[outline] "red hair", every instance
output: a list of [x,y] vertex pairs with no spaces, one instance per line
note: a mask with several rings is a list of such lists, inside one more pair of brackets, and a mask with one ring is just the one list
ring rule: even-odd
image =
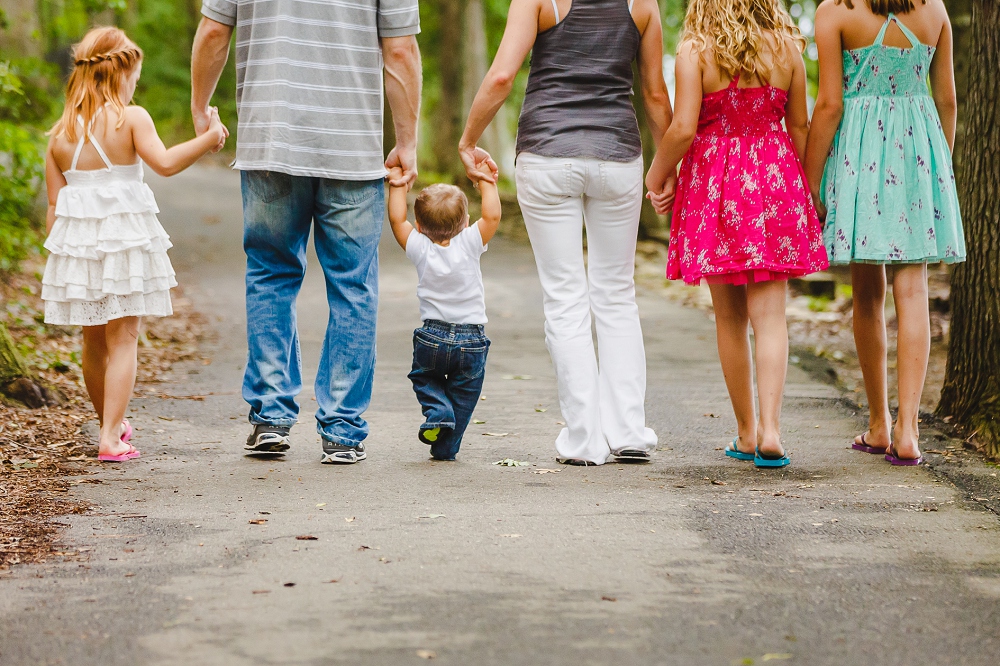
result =
[[94,117],[103,104],[110,103],[118,113],[117,130],[124,124],[124,104],[121,98],[121,93],[127,78],[142,61],[143,51],[121,30],[114,27],[100,27],[90,30],[73,49],[74,67],[67,82],[65,108],[61,118],[52,129],[51,133],[64,136],[71,142],[77,141],[78,117],[82,118],[86,134]]

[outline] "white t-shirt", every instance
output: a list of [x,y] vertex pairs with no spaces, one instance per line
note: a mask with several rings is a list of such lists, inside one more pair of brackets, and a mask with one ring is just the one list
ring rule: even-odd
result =
[[488,249],[483,243],[478,224],[473,224],[452,239],[447,247],[438,245],[416,230],[410,233],[406,243],[406,254],[416,267],[418,275],[417,295],[420,303],[420,316],[423,321],[431,319],[458,324],[486,324],[485,295],[479,257]]

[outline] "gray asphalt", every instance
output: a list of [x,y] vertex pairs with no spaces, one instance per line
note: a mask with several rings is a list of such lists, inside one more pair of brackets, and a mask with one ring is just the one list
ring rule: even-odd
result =
[[[411,330],[418,324],[414,271],[387,233],[382,252],[379,357],[367,461],[350,467],[320,466],[309,388],[291,453],[284,460],[258,461],[242,456],[247,414],[238,392],[245,353],[239,182],[232,172],[200,166],[170,180],[151,179],[175,247],[171,252],[182,283],[215,332],[201,350],[212,361],[181,363],[163,385],[146,387],[131,409],[141,460],[93,469],[101,484],[78,484],[72,493],[95,504],[92,514],[68,517],[63,543],[86,553],[90,560],[19,568],[0,576],[0,664],[304,664],[515,664],[948,664],[996,664],[1000,638],[1000,521],[978,501],[932,470],[896,468],[846,447],[863,424],[836,392],[792,367],[784,413],[784,436],[794,464],[783,471],[760,472],[721,454],[734,426],[714,347],[714,328],[704,313],[668,302],[652,290],[639,296],[649,363],[648,417],[662,444],[653,464],[564,469],[553,461],[553,440],[561,426],[553,373],[543,342],[540,294],[529,247],[498,238],[484,258],[492,347],[484,396],[457,463],[434,463],[415,436],[420,412],[407,380]],[[312,269],[298,305],[306,373],[314,372],[325,321],[321,275]],[[145,397],[147,392],[205,397],[204,401]],[[492,464],[508,457],[532,466],[503,467]],[[987,481],[997,468],[975,467]]]

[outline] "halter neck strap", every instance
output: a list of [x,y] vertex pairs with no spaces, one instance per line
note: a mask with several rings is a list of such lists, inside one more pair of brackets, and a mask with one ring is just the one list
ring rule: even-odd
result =
[[890,12],[879,33],[874,43],[876,45],[882,46],[884,41],[885,36],[890,23],[894,22],[909,42],[911,47],[915,47],[921,42],[912,31],[895,16],[895,14]]
[[70,169],[76,171],[79,158],[83,148],[88,139],[93,146],[104,163],[107,169],[111,169],[113,165],[107,156],[105,152],[94,136],[92,130],[97,117],[103,110],[101,106],[90,121],[89,127],[85,126],[84,122],[81,116],[77,116],[77,121],[83,131],[76,147]]

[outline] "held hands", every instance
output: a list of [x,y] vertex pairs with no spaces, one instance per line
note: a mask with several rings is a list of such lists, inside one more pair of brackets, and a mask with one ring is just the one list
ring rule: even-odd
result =
[[[404,170],[399,166],[395,166],[388,169],[387,179],[391,187],[404,187],[408,190],[410,185],[406,179]],[[393,183],[402,183],[402,185],[397,185]]]
[[416,154],[415,149],[397,144],[390,152],[385,162],[385,166],[389,173],[389,183],[391,187],[406,187],[408,191],[415,182],[417,177]]
[[226,140],[229,136],[229,131],[221,122],[217,107],[209,107],[204,110],[199,112],[192,112],[193,119],[196,135],[200,136],[208,132],[213,132],[218,138],[218,142],[211,152],[216,153],[220,151],[224,146]]
[[[677,177],[675,173],[668,174],[661,180],[654,175],[653,171],[654,167],[651,167],[650,171],[647,175],[646,184],[648,191],[646,197],[652,204],[657,214],[662,215],[668,214],[672,209],[676,193]],[[651,174],[654,178],[650,178]]]
[[817,214],[819,220],[821,224],[825,223],[827,212],[825,205],[823,204],[820,192],[817,190],[811,193],[812,198]]
[[481,180],[496,184],[498,176],[498,167],[488,152],[476,146],[459,146],[459,154],[470,180],[477,185]]

